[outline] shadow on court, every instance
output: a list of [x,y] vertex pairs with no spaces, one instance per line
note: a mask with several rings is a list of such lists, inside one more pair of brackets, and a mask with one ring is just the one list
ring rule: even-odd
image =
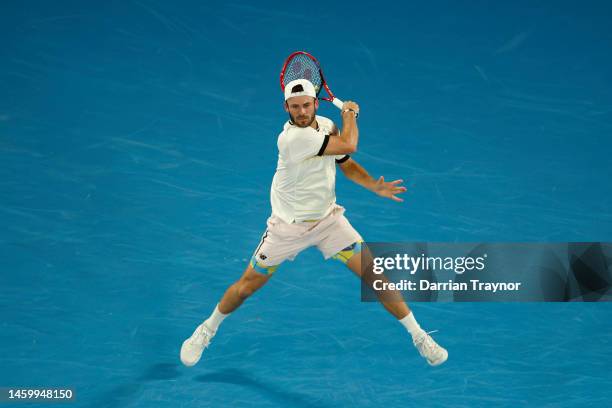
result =
[[90,407],[117,407],[124,406],[133,400],[137,398],[138,393],[142,390],[146,382],[175,379],[182,375],[178,369],[180,365],[173,363],[159,363],[149,367],[144,373],[133,382],[119,385],[102,394]]
[[317,397],[317,399],[307,394],[296,392],[290,392],[279,389],[252,377],[242,371],[234,369],[228,369],[198,376],[193,379],[203,383],[210,383],[214,382],[232,384],[250,388],[261,394],[270,400],[277,403],[282,406],[290,406],[300,408],[325,408],[330,406],[323,403]]
[[[193,377],[193,380],[202,383],[219,383],[230,384],[249,388],[273,403],[283,406],[290,406],[298,408],[329,408],[330,406],[321,402],[319,398],[303,393],[286,391],[255,378],[240,370],[234,369],[228,369],[200,375]],[[173,363],[158,363],[147,368],[135,381],[119,385],[103,393],[90,407],[119,407],[128,405],[135,400],[138,400],[140,392],[145,388],[147,382],[170,380],[175,379],[183,375],[180,371],[180,365]]]

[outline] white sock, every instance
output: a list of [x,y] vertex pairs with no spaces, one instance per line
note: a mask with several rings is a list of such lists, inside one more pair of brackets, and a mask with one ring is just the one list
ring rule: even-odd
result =
[[224,314],[219,311],[219,305],[217,304],[213,312],[208,319],[204,321],[204,323],[207,327],[213,331],[217,331],[218,328],[222,322],[229,314]]
[[399,321],[406,329],[411,335],[413,338],[417,335],[423,332],[423,330],[415,319],[412,310],[407,316],[399,320]]

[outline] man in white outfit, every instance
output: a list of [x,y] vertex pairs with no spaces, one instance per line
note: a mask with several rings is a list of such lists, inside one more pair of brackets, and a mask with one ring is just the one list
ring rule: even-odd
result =
[[[378,195],[397,201],[403,201],[396,195],[407,191],[401,186],[402,180],[386,182],[382,176],[376,181],[349,155],[357,151],[358,139],[357,117],[360,107],[354,102],[348,101],[344,103],[341,114],[343,123],[341,133],[330,119],[316,115],[318,101],[313,84],[306,79],[298,79],[287,84],[285,88],[285,109],[290,117],[278,138],[279,158],[271,189],[272,214],[267,221],[267,227],[246,269],[240,279],[228,288],[210,316],[196,328],[191,337],[184,341],[180,354],[181,361],[187,366],[194,366],[199,360],[203,351],[210,343],[222,321],[239,307],[246,299],[265,284],[283,261],[292,260],[303,250],[311,246],[316,246],[326,259],[333,258],[345,263],[357,276],[365,279],[361,264],[362,237],[351,225],[344,215],[344,208],[336,204],[335,193],[336,164],[346,177]],[[441,365],[448,357],[447,351],[436,343],[417,323],[413,314],[400,296],[391,301],[379,297],[380,302],[409,332],[417,349],[430,365]]]

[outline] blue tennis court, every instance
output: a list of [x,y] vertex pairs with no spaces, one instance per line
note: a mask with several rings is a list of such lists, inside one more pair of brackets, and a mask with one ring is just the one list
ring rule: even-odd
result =
[[[214,307],[228,285],[240,276],[258,243],[270,212],[269,190],[277,159],[276,138],[287,118],[277,78],[283,61],[291,51],[305,49],[318,57],[337,96],[360,103],[360,149],[353,157],[373,175],[404,179],[408,188],[404,204],[382,199],[338,175],[337,196],[351,222],[366,240],[392,242],[523,242],[612,241],[612,56],[612,7],[606,2],[523,1],[508,3],[434,1],[427,4],[373,3],[177,2],[143,0],[130,2],[4,2],[0,7],[0,197],[0,387],[72,387],[76,393],[75,407],[333,407],[424,406],[429,407],[606,406],[612,397],[612,306],[607,303],[413,303],[419,322],[450,352],[449,361],[433,369],[420,358],[404,329],[377,304],[360,302],[360,283],[340,262],[324,261],[315,248],[282,265],[268,284],[226,320],[199,364],[187,369],[178,360],[181,343]],[[318,113],[339,122],[338,109],[324,102]]]

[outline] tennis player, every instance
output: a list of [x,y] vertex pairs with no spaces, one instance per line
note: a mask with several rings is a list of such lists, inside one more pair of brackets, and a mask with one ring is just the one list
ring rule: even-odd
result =
[[[382,197],[398,201],[404,201],[396,195],[406,192],[406,188],[401,186],[402,180],[386,182],[382,176],[376,181],[349,155],[357,151],[358,139],[357,117],[360,107],[354,102],[348,101],[344,103],[342,111],[342,129],[341,133],[330,119],[316,115],[318,100],[313,83],[304,79],[298,79],[286,84],[284,93],[285,101],[284,107],[290,116],[278,138],[278,162],[271,188],[271,201],[272,213],[267,222],[267,227],[243,275],[228,288],[210,316],[196,328],[191,337],[184,341],[180,353],[181,362],[187,366],[193,366],[200,360],[203,350],[208,347],[223,320],[232,313],[250,296],[264,285],[284,261],[291,260],[308,247],[315,246],[321,251],[325,259],[335,259],[346,264],[349,269],[363,279],[360,254],[363,240],[344,215],[344,208],[336,203],[335,190],[336,164],[347,178]],[[408,331],[419,353],[433,366],[442,364],[448,357],[447,351],[436,343],[420,326],[405,301],[390,301],[378,297],[382,304]]]

